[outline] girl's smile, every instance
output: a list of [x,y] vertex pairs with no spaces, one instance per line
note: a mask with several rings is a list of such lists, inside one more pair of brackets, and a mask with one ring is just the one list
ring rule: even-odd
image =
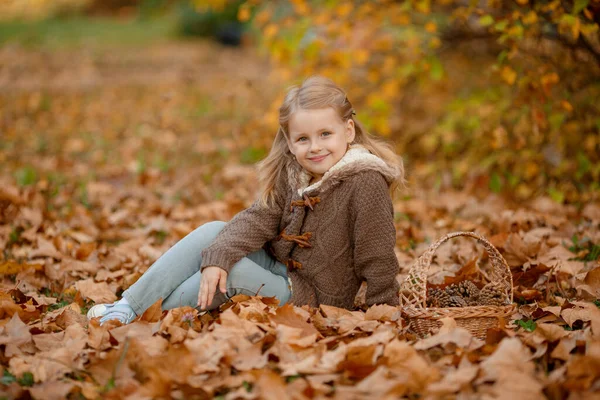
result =
[[323,161],[328,155],[329,154],[325,154],[325,155],[309,158],[310,161],[317,163]]
[[324,174],[344,156],[350,143],[354,140],[355,134],[354,120],[350,119],[343,121],[332,107],[318,109],[300,109],[291,115],[288,125],[289,132],[288,147],[300,165],[313,176],[313,182],[320,180]]

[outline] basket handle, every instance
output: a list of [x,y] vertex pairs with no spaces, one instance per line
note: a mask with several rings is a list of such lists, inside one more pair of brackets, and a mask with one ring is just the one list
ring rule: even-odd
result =
[[445,242],[452,238],[460,236],[468,236],[476,239],[482,244],[490,259],[492,267],[491,276],[491,281],[488,285],[495,287],[500,290],[511,303],[513,302],[513,288],[512,275],[509,267],[505,259],[493,245],[486,239],[482,236],[473,232],[454,232],[447,234],[436,241],[418,258],[411,268],[407,277],[402,284],[400,292],[400,302],[403,306],[410,305],[419,308],[426,308],[426,297],[427,273],[430,267],[435,251]]

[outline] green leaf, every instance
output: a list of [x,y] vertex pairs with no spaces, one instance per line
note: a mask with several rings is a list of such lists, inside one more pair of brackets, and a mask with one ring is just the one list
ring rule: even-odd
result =
[[524,329],[529,332],[533,332],[536,329],[537,325],[534,320],[523,321],[525,320],[516,320],[517,324]]
[[252,392],[253,386],[253,384],[247,381],[243,381],[242,385],[246,390],[248,393]]
[[114,377],[111,377],[107,382],[103,388],[102,391],[106,393],[114,388],[115,388],[115,381]]
[[12,383],[17,381],[16,377],[9,372],[9,371],[5,369],[3,372],[3,376],[0,379],[0,384],[5,385],[9,385]]
[[17,380],[20,385],[28,387],[33,386],[34,382],[34,378],[32,373],[30,372],[25,372],[21,378]]
[[434,57],[430,60],[431,64],[430,75],[432,79],[432,80],[437,81],[441,80],[443,78],[444,74],[444,70],[442,65],[439,59]]
[[555,188],[549,188],[548,191],[548,193],[552,200],[553,200],[558,203],[562,204],[563,203],[565,198],[565,194]]
[[565,24],[571,26],[575,25],[577,21],[577,17],[572,15],[566,14],[565,14],[561,17],[560,22],[560,23]]
[[494,23],[494,19],[493,18],[491,15],[488,14],[483,16],[479,19],[479,22],[480,26],[485,27],[492,25]]
[[573,9],[573,13],[574,15],[578,14],[589,5],[589,0],[575,0]]
[[576,176],[579,180],[582,177],[591,170],[592,166],[592,162],[588,159],[584,153],[580,151],[577,155],[578,164],[578,168],[576,172]]
[[504,20],[495,24],[494,27],[497,31],[501,31],[505,30],[508,25],[508,21]]
[[15,176],[17,183],[21,186],[26,186],[34,184],[37,180],[37,173],[34,168],[30,166],[26,166],[16,171]]
[[497,56],[498,63],[502,64],[507,58],[508,54],[508,52],[507,50],[503,50],[503,51],[499,53],[498,58]]
[[240,161],[245,164],[253,164],[257,162],[266,157],[267,153],[265,149],[261,148],[250,147],[243,150],[240,156]]
[[558,130],[566,120],[566,114],[564,113],[556,112],[558,113],[553,113],[548,117],[548,121],[553,131],[554,130]]
[[298,374],[297,374],[295,375],[287,376],[286,379],[286,383],[290,383],[297,379],[301,378],[303,376]]
[[494,192],[495,193],[499,193],[502,189],[502,182],[500,177],[497,173],[493,173],[491,176],[489,184],[490,190]]

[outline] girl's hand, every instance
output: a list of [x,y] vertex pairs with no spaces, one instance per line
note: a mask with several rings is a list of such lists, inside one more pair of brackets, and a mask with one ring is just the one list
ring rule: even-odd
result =
[[201,280],[198,298],[198,306],[205,310],[212,302],[217,286],[219,286],[222,293],[226,293],[227,272],[219,267],[213,266],[203,268],[201,275]]

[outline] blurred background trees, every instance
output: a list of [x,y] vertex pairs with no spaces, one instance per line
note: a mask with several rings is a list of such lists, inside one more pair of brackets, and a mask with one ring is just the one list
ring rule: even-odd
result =
[[600,45],[598,27],[600,20],[600,1],[451,1],[312,1],[296,0],[290,2],[246,1],[238,14],[241,20],[251,19],[273,60],[291,77],[320,73],[331,77],[348,89],[361,118],[374,132],[391,137],[408,160],[409,171],[428,177],[435,184],[487,186],[495,192],[508,191],[522,198],[545,192],[558,201],[575,200],[581,191],[597,191],[600,178],[600,115],[598,103],[600,96]]
[[[227,44],[253,43],[272,59],[277,82],[299,82],[311,73],[329,76],[347,90],[360,118],[372,132],[390,138],[405,158],[409,173],[434,187],[457,187],[473,191],[506,193],[519,200],[546,194],[558,202],[577,202],[595,197],[600,191],[600,35],[600,0],[548,1],[385,0],[373,1],[294,0],[289,1],[239,0],[65,0],[57,1],[22,0],[5,2],[1,14],[4,19],[62,17],[73,15],[107,15],[125,18],[159,18],[167,14],[176,16],[178,32],[184,35],[212,36]],[[278,105],[282,98],[273,99],[270,111],[252,121],[253,128],[274,133]],[[266,150],[272,137],[267,134],[259,146]]]

